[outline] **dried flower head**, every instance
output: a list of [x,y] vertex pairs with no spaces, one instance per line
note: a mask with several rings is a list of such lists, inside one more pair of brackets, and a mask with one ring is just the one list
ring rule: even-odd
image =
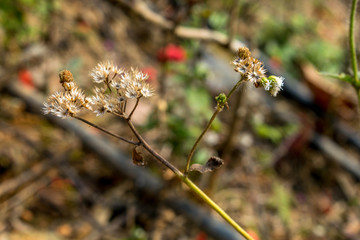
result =
[[120,116],[125,116],[127,101],[131,99],[136,99],[138,100],[143,97],[149,97],[153,95],[153,91],[146,80],[150,77],[137,69],[131,68],[128,72],[121,69],[109,62],[97,64],[90,74],[96,83],[104,84],[100,87],[94,87],[93,91],[94,95],[90,97],[86,97],[83,90],[76,86],[72,75],[70,71],[64,70],[59,73],[60,82],[64,88],[65,91],[56,93],[50,96],[44,104],[43,110],[44,114],[52,114],[61,117],[74,116],[84,109],[87,109],[93,112],[98,116],[101,116],[107,112],[113,113]]
[[68,70],[64,70],[59,73],[59,81],[64,88],[65,92],[57,92],[51,95],[44,104],[44,106],[42,110],[44,114],[52,114],[56,116],[64,118],[69,116],[73,116],[80,112],[83,108],[91,110],[91,107],[88,100],[85,95],[83,90],[76,86],[73,77],[72,73]]
[[256,88],[260,87],[264,87],[265,90],[270,92],[271,96],[277,96],[278,92],[282,89],[284,78],[282,77],[271,76],[268,78],[265,77],[266,70],[263,65],[261,61],[251,56],[251,53],[247,47],[243,47],[238,49],[238,56],[233,60],[232,64],[236,72],[240,73],[241,81],[247,81],[252,83]]
[[114,66],[111,62],[107,61],[107,62],[100,63],[94,68],[90,74],[91,77],[93,78],[94,82],[99,83],[105,82],[105,83],[109,84],[112,80],[117,74],[121,74],[123,72],[118,67]]
[[52,114],[59,117],[63,118],[76,115],[81,109],[84,106],[81,100],[80,100],[74,96],[72,96],[70,92],[56,92],[48,98],[48,100],[44,103],[44,107],[42,110],[44,114]]
[[[125,114],[126,102],[131,99],[138,99],[142,97],[149,97],[153,95],[153,91],[150,87],[146,80],[148,79],[148,75],[143,73],[137,69],[132,68],[128,71],[121,70],[121,73],[118,67],[113,67],[109,73],[104,71],[103,77],[106,78],[103,82],[105,85],[101,88],[95,88],[94,91],[95,95],[90,99],[93,109],[97,116],[102,116],[105,112],[109,112],[121,115]],[[110,79],[108,74],[112,74],[110,73],[115,73],[112,77],[110,82],[106,79]],[[92,72],[95,73],[100,71],[101,65],[98,65],[97,70]]]
[[148,75],[143,73],[137,69],[135,69],[131,68],[130,71],[124,73],[121,78],[121,82],[124,89],[124,93],[126,97],[131,99],[132,98],[149,97],[153,95],[153,91],[150,87],[148,83],[146,81],[149,77]]
[[255,87],[259,87],[262,78],[265,77],[265,73],[266,71],[263,66],[262,62],[261,62],[256,59],[253,62],[252,66],[247,73],[246,76],[248,80],[249,81],[255,85]]

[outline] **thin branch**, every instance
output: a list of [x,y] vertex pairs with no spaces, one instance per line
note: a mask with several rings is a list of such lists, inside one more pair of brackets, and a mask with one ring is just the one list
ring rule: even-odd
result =
[[129,115],[127,119],[130,120],[138,105],[139,101],[141,97],[138,97],[136,100],[135,106],[134,107]]
[[124,138],[116,134],[110,132],[105,129],[98,126],[82,118],[75,116],[72,117],[83,122],[103,132],[107,134],[123,141],[133,145],[140,145],[140,143],[139,142],[135,142]]
[[144,148],[157,159],[164,165],[172,171],[179,177],[181,178],[184,175],[178,169],[164,158],[153,149],[142,137],[138,132],[137,130],[129,118],[128,117],[127,122],[129,127],[136,137],[141,143]]
[[186,177],[188,174],[189,170],[191,161],[195,151],[198,145],[207,131],[209,130],[218,113],[222,110],[222,109],[223,108],[218,105],[216,109],[208,123],[204,130],[202,132],[197,139],[194,144],[188,156],[184,173]]
[[[243,120],[242,122],[240,118],[244,116],[240,116],[239,109],[241,108],[242,104],[241,104],[245,94],[244,87],[246,86],[242,85],[236,96],[234,108],[233,108],[231,121],[228,128],[226,138],[225,136],[225,140],[221,145],[221,147],[219,151],[219,157],[225,161],[226,162],[229,158],[230,160],[231,150],[233,146],[233,140],[234,136],[238,130],[242,128]],[[219,177],[221,172],[224,171],[224,168],[219,169],[219,170],[211,172],[208,182],[208,187],[206,191],[210,196],[213,191],[216,187],[218,177]],[[243,109],[246,111],[246,108]]]
[[240,85],[242,83],[242,79],[240,79],[234,86],[231,90],[226,97],[226,102],[221,105],[219,103],[215,111],[212,116],[207,125],[203,131],[195,142],[188,156],[184,173],[186,177],[188,174],[192,158],[197,147],[200,142],[205,134],[210,128],[217,115],[223,108],[227,103],[229,99],[235,91]]

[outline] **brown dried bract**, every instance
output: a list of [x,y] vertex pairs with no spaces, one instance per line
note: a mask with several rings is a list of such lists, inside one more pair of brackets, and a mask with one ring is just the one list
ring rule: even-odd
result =
[[207,161],[205,165],[197,164],[192,164],[190,168],[190,171],[197,171],[201,173],[210,172],[211,172],[217,169],[222,166],[224,162],[223,159],[222,159],[218,157],[213,156],[211,157],[210,157],[208,161]]
[[133,147],[132,154],[132,160],[135,165],[140,166],[144,166],[145,164],[145,162],[143,156],[136,150],[136,146],[134,149]]

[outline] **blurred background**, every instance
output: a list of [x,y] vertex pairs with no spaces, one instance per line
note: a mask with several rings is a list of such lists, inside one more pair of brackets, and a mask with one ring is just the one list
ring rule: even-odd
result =
[[[325,77],[324,73],[349,73],[348,28],[351,0],[312,1],[188,0],[0,0],[0,148],[0,240],[29,239],[120,239],[124,240],[169,239],[238,239],[238,235],[176,179],[172,173],[141,149],[136,149],[145,157],[143,162],[133,161],[131,147],[73,119],[62,119],[43,115],[40,110],[48,95],[61,90],[58,77],[59,70],[68,69],[73,73],[75,81],[89,94],[93,85],[89,73],[100,61],[111,61],[120,67],[135,67],[150,75],[148,80],[156,92],[156,96],[142,101],[133,118],[144,138],[162,155],[182,170],[185,166],[187,154],[214,111],[216,96],[221,92],[228,92],[239,78],[230,65],[239,46],[247,46],[265,65],[269,73],[285,77],[285,87],[276,99],[262,89],[245,85],[230,99],[229,108],[223,110],[194,155],[194,163],[204,164],[211,156],[220,156],[226,163],[215,172],[200,174],[193,172],[189,176],[256,239],[360,239],[360,162],[359,113],[356,93],[349,84]],[[124,122],[112,116],[99,117],[85,113],[82,117],[128,139],[135,139]],[[356,26],[356,40],[360,33]]]

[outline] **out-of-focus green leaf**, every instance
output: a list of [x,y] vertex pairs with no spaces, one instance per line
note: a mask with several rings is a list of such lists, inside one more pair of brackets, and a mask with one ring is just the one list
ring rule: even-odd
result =
[[273,188],[273,193],[271,198],[270,198],[268,203],[270,207],[275,208],[281,218],[285,224],[288,224],[290,220],[291,208],[292,200],[292,196],[289,190],[284,187],[285,186],[278,184],[280,183],[274,183]]
[[209,158],[210,152],[206,149],[202,148],[197,151],[196,152],[193,158],[192,163],[197,163],[202,165],[206,163],[206,162]]
[[186,89],[186,99],[189,107],[191,108],[192,112],[194,112],[202,118],[206,118],[211,117],[212,111],[209,93],[205,89],[197,88],[190,88]]
[[297,131],[298,127],[294,124],[290,124],[282,126],[271,126],[256,120],[252,120],[252,125],[256,134],[260,137],[271,141],[276,144],[277,144],[285,137],[293,134]]
[[132,229],[131,232],[130,236],[126,238],[123,238],[123,240],[147,240],[148,238],[146,233],[143,229],[139,227],[136,227]]

